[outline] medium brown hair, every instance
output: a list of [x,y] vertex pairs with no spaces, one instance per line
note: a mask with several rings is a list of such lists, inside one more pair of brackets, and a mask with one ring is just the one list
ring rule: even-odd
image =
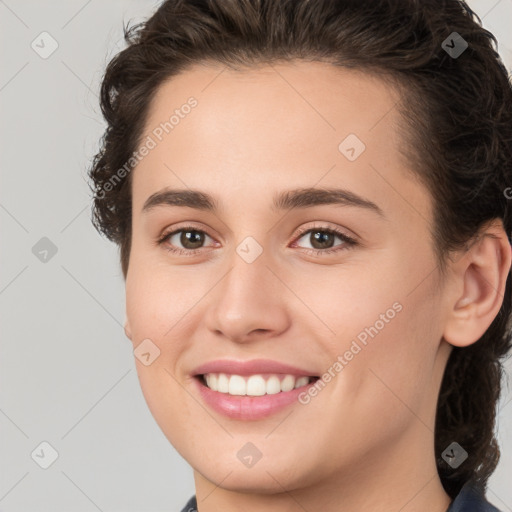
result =
[[[166,0],[148,21],[125,29],[126,48],[110,60],[101,87],[101,108],[108,125],[90,171],[94,196],[93,223],[100,232],[119,245],[123,275],[127,275],[131,241],[131,172],[121,172],[138,146],[152,97],[163,82],[199,62],[215,62],[233,69],[296,59],[328,62],[333,65],[354,68],[390,78],[400,88],[402,100],[398,108],[411,136],[404,131],[404,153],[409,159],[412,171],[431,193],[435,209],[431,233],[441,273],[445,270],[448,253],[465,247],[491,219],[501,219],[510,241],[512,230],[511,210],[504,192],[512,180],[512,91],[507,72],[495,49],[496,40],[464,2],[455,0],[180,0]],[[484,489],[499,460],[499,450],[494,436],[495,414],[503,371],[501,360],[510,351],[511,277],[509,273],[501,310],[481,339],[467,348],[454,347],[447,364],[438,401],[435,430],[435,451],[438,471],[445,490],[453,499],[465,482],[472,480]],[[468,459],[453,469],[440,455],[454,440],[468,452]],[[456,31],[469,46],[460,56],[450,55],[442,45]]]

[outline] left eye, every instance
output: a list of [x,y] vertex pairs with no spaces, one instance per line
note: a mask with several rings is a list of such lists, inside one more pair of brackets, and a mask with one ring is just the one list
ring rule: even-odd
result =
[[[318,228],[314,228],[303,232],[297,240],[304,238],[308,240],[310,247],[305,247],[309,249],[322,250],[332,249],[334,247],[351,245],[355,244],[355,240],[354,240],[343,233],[334,229]],[[334,238],[338,238],[343,242],[334,246]]]

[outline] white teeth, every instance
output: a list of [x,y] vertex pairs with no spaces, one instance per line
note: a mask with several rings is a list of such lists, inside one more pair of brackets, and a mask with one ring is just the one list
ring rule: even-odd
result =
[[[284,379],[281,382],[281,387],[282,391],[289,391],[293,389],[294,389],[296,379],[291,375],[286,375]],[[309,382],[309,378],[307,378],[308,383]]]
[[297,388],[308,384],[309,380],[309,378],[307,377],[300,377],[300,378],[296,380],[295,385],[294,387]]
[[212,387],[212,389],[215,389],[220,392],[224,393],[228,393],[229,391],[229,380],[226,374],[221,373],[218,377],[217,382],[217,387],[215,388]]
[[212,390],[237,396],[242,396],[246,395],[253,396],[261,396],[267,394],[275,394],[292,390],[308,384],[311,378],[305,376],[297,377],[293,375],[285,375],[282,379],[277,375],[270,375],[267,379],[260,375],[252,375],[248,377],[244,377],[239,375],[228,375],[224,373],[217,374],[211,373],[204,376],[207,386]]
[[229,381],[229,389],[228,393],[232,395],[246,395],[246,384],[244,379],[240,376],[236,375],[232,375]]
[[252,375],[247,381],[247,394],[253,396],[261,396],[266,394],[266,384],[264,378],[260,375]]
[[276,394],[280,392],[281,390],[280,383],[280,379],[276,376],[272,376],[267,380],[266,385],[266,390],[267,394]]

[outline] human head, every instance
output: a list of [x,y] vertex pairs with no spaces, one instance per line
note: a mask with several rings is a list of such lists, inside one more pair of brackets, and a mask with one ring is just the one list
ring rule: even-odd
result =
[[[445,274],[452,252],[463,250],[490,221],[501,218],[507,235],[512,232],[512,219],[508,201],[504,194],[512,172],[512,94],[505,70],[493,48],[493,37],[476,22],[474,14],[464,3],[453,0],[432,2],[379,0],[370,2],[344,1],[247,1],[229,2],[212,0],[201,2],[164,2],[149,21],[126,33],[128,46],[110,62],[101,88],[102,109],[108,125],[103,144],[91,170],[95,193],[94,218],[97,227],[120,246],[123,275],[128,274],[132,237],[132,182],[134,170],[113,181],[140,145],[153,98],[164,83],[200,62],[214,62],[238,72],[262,65],[297,60],[325,62],[346,69],[360,70],[385,82],[399,95],[396,109],[402,120],[403,153],[415,178],[425,187],[433,201],[432,241],[441,277]],[[499,395],[501,371],[499,360],[510,348],[508,325],[511,309],[510,280],[508,276],[503,302],[498,315],[477,343],[453,349],[444,374],[436,416],[436,456],[455,439],[469,452],[468,461],[454,471],[439,457],[437,467],[445,488],[453,496],[470,477],[484,483],[497,463],[498,451],[493,435],[495,405]],[[470,46],[457,58],[450,57],[441,44],[454,31],[462,35]]]

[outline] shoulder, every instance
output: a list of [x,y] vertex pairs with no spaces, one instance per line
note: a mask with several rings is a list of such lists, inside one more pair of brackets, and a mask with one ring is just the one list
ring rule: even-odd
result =
[[471,482],[466,482],[459,493],[454,500],[447,512],[500,512],[498,509],[487,501],[482,489]]

